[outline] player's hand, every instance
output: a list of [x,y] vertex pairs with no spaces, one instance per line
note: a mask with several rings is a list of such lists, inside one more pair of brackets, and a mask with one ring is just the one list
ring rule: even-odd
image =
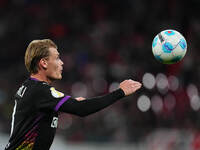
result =
[[124,91],[125,95],[126,96],[127,96],[133,93],[139,89],[141,88],[142,84],[139,82],[129,79],[130,80],[125,80],[122,82],[121,82],[119,87]]
[[76,101],[81,101],[87,99],[83,97],[78,97],[74,99],[78,100]]

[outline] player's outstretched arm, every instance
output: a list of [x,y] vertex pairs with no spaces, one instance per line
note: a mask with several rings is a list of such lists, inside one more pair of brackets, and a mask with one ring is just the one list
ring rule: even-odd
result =
[[69,99],[60,107],[59,111],[64,112],[70,113],[76,115],[81,116],[83,117],[96,112],[112,104],[118,100],[135,92],[141,87],[141,83],[131,80],[124,80],[124,81],[120,83],[119,89],[110,93],[105,95],[92,98],[86,98],[88,99],[80,98],[75,99],[71,98]]

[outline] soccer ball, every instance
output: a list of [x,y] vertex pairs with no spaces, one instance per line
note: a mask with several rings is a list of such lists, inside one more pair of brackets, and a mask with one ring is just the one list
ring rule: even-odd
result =
[[182,60],[186,53],[187,49],[187,43],[185,39],[182,34],[175,30],[169,29],[170,30],[166,30],[162,31],[156,35],[152,43],[152,51],[155,58],[160,62],[164,64],[173,64],[178,62],[181,60]]

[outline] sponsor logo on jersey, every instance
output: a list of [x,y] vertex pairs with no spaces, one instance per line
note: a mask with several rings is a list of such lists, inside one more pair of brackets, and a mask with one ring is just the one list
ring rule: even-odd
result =
[[60,98],[65,96],[64,95],[63,93],[58,91],[53,87],[50,88],[52,96],[56,98]]

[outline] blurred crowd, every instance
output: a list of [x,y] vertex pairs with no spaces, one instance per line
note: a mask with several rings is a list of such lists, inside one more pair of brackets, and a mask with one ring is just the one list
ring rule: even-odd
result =
[[[79,96],[90,97],[101,95],[116,89],[118,83],[125,79],[133,79],[142,82],[144,85],[142,89],[133,95],[125,98],[121,101],[97,113],[83,119],[78,117],[67,114],[61,114],[59,123],[58,134],[62,135],[67,141],[76,142],[138,142],[142,140],[158,128],[195,130],[198,134],[200,100],[199,96],[200,70],[199,64],[200,56],[199,46],[200,32],[200,22],[198,14],[200,5],[198,0],[183,1],[175,0],[166,0],[162,1],[158,0],[151,1],[141,0],[128,0],[124,1],[120,0],[66,0],[49,1],[45,0],[41,1],[37,0],[0,0],[0,42],[1,46],[0,55],[0,131],[9,133],[12,110],[14,103],[12,98],[16,90],[25,79],[29,77],[24,65],[24,55],[26,48],[30,41],[37,39],[50,38],[58,45],[58,49],[64,62],[63,79],[54,83],[56,88],[66,93],[75,97]],[[184,35],[187,41],[188,47],[185,58],[179,63],[172,65],[164,65],[156,61],[152,54],[151,47],[154,36],[161,31],[166,29],[175,29]],[[170,86],[174,87],[176,82],[176,88],[170,88]]]

